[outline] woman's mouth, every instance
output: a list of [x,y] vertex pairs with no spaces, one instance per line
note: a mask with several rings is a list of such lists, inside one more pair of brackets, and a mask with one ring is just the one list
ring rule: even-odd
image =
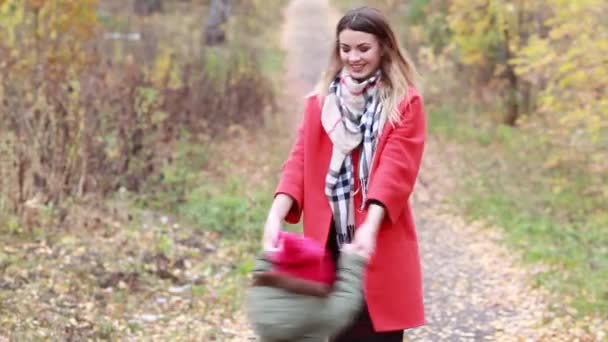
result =
[[361,72],[365,68],[365,64],[358,64],[354,65],[352,64],[351,63],[350,68],[353,72]]

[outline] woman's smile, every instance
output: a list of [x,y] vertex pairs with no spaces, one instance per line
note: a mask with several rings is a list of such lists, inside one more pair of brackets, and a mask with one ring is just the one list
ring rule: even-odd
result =
[[351,70],[352,71],[358,73],[362,71],[365,67],[366,65],[365,63],[362,63],[358,64],[350,64],[349,66]]

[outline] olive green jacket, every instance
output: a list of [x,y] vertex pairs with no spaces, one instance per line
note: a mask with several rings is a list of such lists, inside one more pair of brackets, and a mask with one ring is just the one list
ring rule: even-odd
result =
[[[247,295],[247,312],[249,319],[261,341],[266,342],[283,342],[326,341],[353,321],[363,304],[362,281],[362,275],[366,262],[364,258],[358,255],[350,253],[342,253],[339,261],[336,281],[330,294],[326,298],[297,294],[279,288],[263,286],[255,286],[250,288]],[[253,272],[268,272],[271,268],[271,264],[262,258],[257,260]]]

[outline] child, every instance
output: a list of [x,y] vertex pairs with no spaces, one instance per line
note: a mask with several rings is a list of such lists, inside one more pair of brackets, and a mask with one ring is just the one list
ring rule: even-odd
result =
[[[363,305],[362,274],[369,255],[351,245],[344,245],[338,264],[337,271],[333,277],[334,266],[331,257],[326,257],[324,248],[316,248],[311,244],[305,245],[312,240],[281,232],[282,248],[278,255],[269,255],[259,258],[254,269],[254,283],[248,294],[248,315],[261,342],[272,342],[293,341],[297,342],[314,341],[326,341],[352,322]],[[331,267],[333,276],[328,277],[327,269]]]

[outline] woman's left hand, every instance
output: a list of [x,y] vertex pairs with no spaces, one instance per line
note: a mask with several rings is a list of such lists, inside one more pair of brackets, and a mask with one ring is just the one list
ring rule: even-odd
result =
[[385,210],[383,206],[376,204],[370,204],[366,219],[362,225],[356,230],[353,245],[357,248],[371,255],[374,253],[376,246],[376,240],[379,228],[385,215]]
[[374,225],[368,222],[365,222],[356,230],[353,243],[354,247],[364,252],[369,255],[372,255],[374,252],[376,247],[377,229],[377,225]]

